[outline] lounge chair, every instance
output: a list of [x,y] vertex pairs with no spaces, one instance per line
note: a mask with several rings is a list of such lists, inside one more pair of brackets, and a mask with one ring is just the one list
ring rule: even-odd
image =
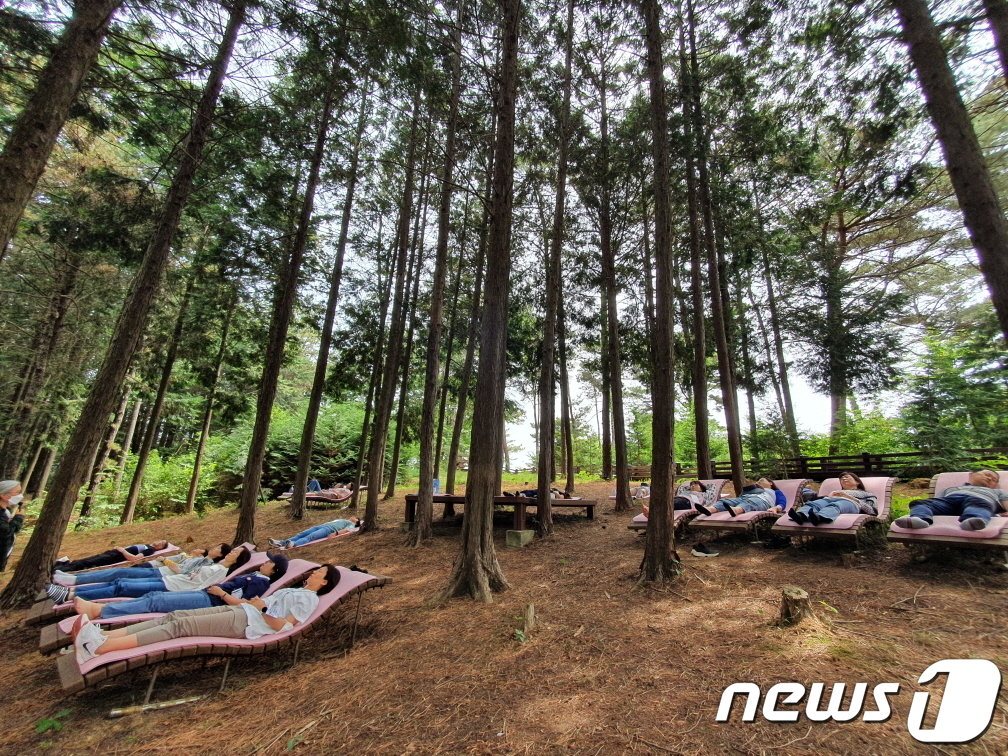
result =
[[[733,516],[728,513],[719,511],[709,515],[701,515],[693,519],[688,523],[690,528],[733,531],[749,531],[758,538],[766,527],[780,517],[780,513],[769,511],[752,511]],[[787,479],[774,481],[779,489],[784,495],[787,501],[785,512],[801,500],[801,491],[810,481],[806,479]]]
[[[82,570],[70,571],[62,570],[74,574],[84,573],[95,570],[101,570],[134,565],[151,560],[163,558],[172,555],[181,551],[180,547],[168,543],[166,547],[156,551],[149,555],[139,560],[130,561],[126,560],[111,564]],[[55,568],[60,570],[60,563],[56,562]]]
[[333,533],[326,537],[314,540],[298,546],[294,546],[287,548],[277,548],[272,550],[285,552],[294,550],[300,548],[304,548],[314,546],[326,542],[340,539],[349,536],[357,535],[358,530],[355,530],[343,533]]
[[[70,615],[53,624],[43,627],[40,636],[39,649],[42,654],[50,654],[72,643],[70,629],[77,615]],[[320,565],[316,563],[299,559],[291,559],[285,574],[268,588],[264,595],[267,596],[281,588],[286,587]],[[161,616],[160,612],[126,615],[96,620],[97,624],[106,627],[111,627],[143,621]],[[244,569],[239,572],[248,572]]]
[[[51,623],[73,614],[73,602],[68,602],[57,604],[50,598],[41,598],[30,608],[27,616],[24,620],[25,624],[34,626]],[[227,577],[230,578],[256,569],[268,559],[268,555],[263,552],[256,552],[252,547],[251,552],[251,557],[243,566]],[[97,599],[100,604],[109,601],[122,601],[126,598]],[[247,543],[241,545],[247,547]]]
[[[890,541],[903,543],[909,546],[933,545],[938,546],[954,545],[975,548],[1008,549],[1008,517],[995,516],[986,527],[980,530],[964,530],[960,527],[957,516],[935,516],[933,525],[927,528],[919,529],[901,528],[894,523],[890,526],[887,536]],[[940,496],[950,487],[962,485],[968,482],[969,472],[950,472],[936,475],[931,480],[928,497]],[[1008,471],[999,471],[999,488],[1008,490]]]
[[[724,486],[728,481],[724,479],[700,480],[708,488],[704,494],[705,501],[711,506],[717,502]],[[695,508],[674,510],[673,522],[676,529],[680,528],[692,518],[700,514]],[[641,532],[646,531],[648,519],[643,513],[638,513],[627,527],[631,530]],[[687,491],[691,481],[686,481],[678,486],[675,493],[677,497]]]
[[[861,479],[867,491],[875,494],[878,516],[863,514],[841,514],[830,525],[801,525],[793,520],[786,514],[778,518],[771,529],[772,533],[794,537],[823,538],[835,538],[851,540],[858,547],[867,534],[874,541],[884,541],[884,527],[889,522],[892,491],[896,479],[889,477],[866,477]],[[840,489],[839,478],[831,478],[824,480],[819,489],[823,494]]]
[[305,621],[289,629],[252,640],[205,636],[174,639],[131,649],[97,655],[80,665],[75,654],[65,654],[58,659],[57,666],[62,687],[69,692],[82,691],[123,674],[154,665],[155,669],[144,701],[147,705],[156,682],[160,663],[174,659],[194,657],[227,657],[221,684],[222,690],[230,667],[230,657],[260,655],[270,653],[280,648],[293,645],[295,664],[303,636],[312,629],[327,612],[356,594],[358,599],[351,638],[353,644],[360,613],[360,600],[364,591],[383,586],[391,581],[387,578],[340,567],[341,579],[334,589],[320,598],[316,609]]

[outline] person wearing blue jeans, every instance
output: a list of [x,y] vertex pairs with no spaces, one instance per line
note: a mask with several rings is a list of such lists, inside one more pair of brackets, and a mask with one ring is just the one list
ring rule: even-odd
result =
[[323,539],[335,534],[342,534],[356,531],[360,526],[360,518],[355,518],[351,520],[339,519],[311,527],[302,531],[287,539],[282,540],[269,538],[268,543],[275,548],[282,548],[287,549],[302,546],[317,540]]
[[179,560],[154,561],[129,567],[111,568],[84,573],[70,574],[58,570],[53,573],[53,583],[66,586],[113,582],[118,579],[153,579],[159,576],[166,577],[175,574],[189,573],[220,560],[229,553],[232,547],[226,543],[221,543],[208,550],[196,549],[191,557]]
[[777,510],[782,512],[787,503],[786,498],[771,479],[764,477],[758,480],[755,484],[744,488],[741,496],[722,499],[712,506],[697,503],[693,506],[703,514],[708,515],[721,511],[727,511],[733,517],[744,512]]
[[827,495],[809,501],[799,507],[792,508],[788,513],[789,518],[801,524],[824,525],[831,524],[841,514],[865,514],[876,516],[877,512],[875,504],[877,496],[865,490],[863,482],[855,473],[844,471],[839,476],[840,490],[831,492]]
[[236,577],[203,590],[179,591],[156,591],[132,600],[100,604],[79,596],[73,600],[76,613],[86,615],[93,620],[147,613],[167,613],[172,611],[238,604],[238,599],[250,600],[263,595],[269,587],[286,573],[289,560],[281,554],[272,554],[257,572]]
[[958,516],[960,527],[965,530],[980,530],[985,528],[993,516],[1008,513],[1008,491],[997,488],[999,478],[997,473],[988,470],[970,472],[968,484],[947,488],[940,497],[912,500],[910,504],[910,514],[896,519],[895,524],[902,528],[923,529],[933,525],[933,517],[945,515]]

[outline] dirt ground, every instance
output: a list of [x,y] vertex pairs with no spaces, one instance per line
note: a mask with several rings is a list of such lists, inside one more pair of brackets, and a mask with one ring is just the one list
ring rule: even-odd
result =
[[[916,679],[933,661],[978,656],[1008,670],[1005,617],[1008,574],[993,561],[947,551],[919,564],[903,546],[851,554],[850,548],[818,544],[770,551],[741,537],[720,539],[717,559],[691,556],[691,537],[679,546],[685,574],[668,588],[640,588],[635,581],[644,541],[626,528],[630,516],[611,512],[609,483],[581,486],[582,496],[603,500],[596,521],[560,513],[554,537],[521,550],[505,548],[503,527],[497,533],[498,556],[511,587],[488,605],[460,599],[432,607],[427,602],[445,583],[458,547],[458,529],[440,527],[432,545],[406,549],[397,525],[403,518],[403,496],[382,504],[382,531],[297,550],[299,557],[361,566],[394,579],[388,587],[366,593],[355,647],[348,649],[355,602],[340,606],[323,628],[309,637],[294,668],[288,655],[233,662],[225,692],[216,694],[222,663],[172,662],[163,668],[154,701],[208,693],[207,699],[166,710],[108,720],[108,710],[141,701],[149,678],[147,670],[73,697],[60,691],[55,660],[37,653],[39,630],[22,625],[24,611],[0,614],[0,632],[6,669],[0,684],[6,725],[0,730],[0,754],[40,753],[317,754],[556,754],[824,754],[1008,753],[1008,707],[1003,689],[989,730],[970,744],[933,746],[916,742],[908,733],[907,716],[913,691],[922,690]],[[872,710],[871,685],[898,682],[901,693],[890,698],[894,713],[887,722],[809,722],[803,711],[797,722],[741,722],[741,700],[726,723],[714,721],[722,692],[730,683],[753,681],[765,692],[778,681],[869,683],[868,709]],[[229,508],[200,518],[185,517],[67,536],[62,551],[72,557],[163,535],[180,545],[192,537],[199,545],[232,538],[236,514]],[[782,586],[799,585],[810,593],[817,616],[792,629],[776,627]],[[260,507],[256,538],[291,534],[302,527],[286,519],[283,504]],[[522,613],[533,603],[539,624],[521,641]],[[331,511],[311,510],[308,525],[335,518]]]

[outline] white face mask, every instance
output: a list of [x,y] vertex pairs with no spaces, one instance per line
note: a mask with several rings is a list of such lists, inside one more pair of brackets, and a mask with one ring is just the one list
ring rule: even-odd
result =
[[23,498],[23,494],[18,494],[13,496],[9,500],[10,504],[16,506],[22,502]]

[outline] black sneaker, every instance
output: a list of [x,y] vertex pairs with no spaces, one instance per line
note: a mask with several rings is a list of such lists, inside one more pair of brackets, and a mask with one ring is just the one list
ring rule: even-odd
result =
[[50,583],[45,586],[45,591],[48,596],[54,603],[59,604],[65,603],[69,600],[70,588]]
[[691,550],[692,555],[699,557],[715,557],[719,555],[719,551],[715,551],[702,543],[697,543]]

